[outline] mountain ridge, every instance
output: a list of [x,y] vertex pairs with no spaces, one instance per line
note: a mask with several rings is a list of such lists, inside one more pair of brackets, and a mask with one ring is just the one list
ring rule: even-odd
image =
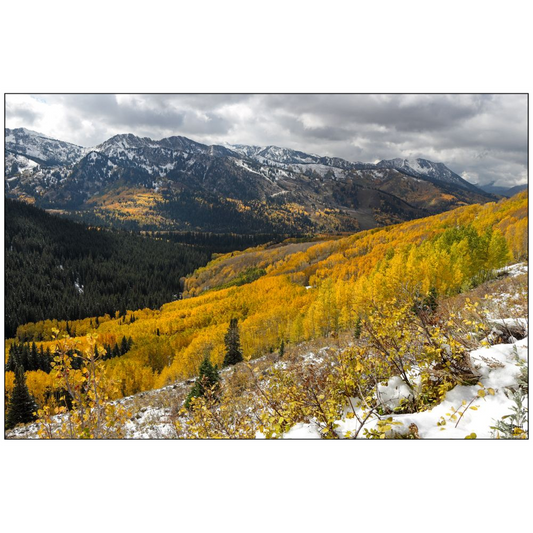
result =
[[[19,152],[12,147],[9,140],[13,133],[21,133],[27,136],[40,138],[70,146],[81,154],[80,159],[92,151],[103,152],[107,155],[115,155],[113,149],[118,143],[123,150],[145,148],[166,148],[174,151],[197,152],[218,151],[229,156],[240,154],[261,161],[267,160],[280,163],[293,164],[322,164],[340,168],[349,168],[357,170],[387,168],[406,171],[415,176],[426,176],[441,180],[445,178],[472,190],[478,190],[482,188],[469,182],[448,168],[445,164],[440,162],[436,163],[423,158],[395,158],[388,160],[382,160],[375,164],[358,161],[353,162],[339,157],[320,156],[274,145],[261,146],[240,144],[219,144],[207,145],[182,136],[171,136],[156,140],[146,137],[140,137],[130,133],[118,134],[93,147],[84,147],[56,139],[40,133],[24,128],[12,129],[6,128],[6,148],[23,156],[25,151]],[[125,144],[125,139],[134,144]],[[32,158],[29,153],[27,157]]]
[[[381,161],[377,164],[347,161],[341,158],[316,155],[271,145],[265,147],[244,145],[207,145],[178,135],[156,140],[131,134],[118,134],[92,148],[84,148],[20,128],[16,130],[6,129],[6,159],[5,190],[7,196],[27,200],[47,209],[61,209],[71,216],[79,216],[98,224],[129,224],[131,228],[174,229],[216,231],[218,221],[212,220],[213,215],[230,220],[223,231],[238,231],[242,224],[251,226],[257,231],[299,233],[313,231],[356,231],[420,217],[470,203],[482,203],[496,198],[470,184],[443,164],[421,159],[413,160],[397,159]],[[127,201],[118,201],[121,191],[129,191]],[[140,197],[148,198],[144,203],[139,201]]]

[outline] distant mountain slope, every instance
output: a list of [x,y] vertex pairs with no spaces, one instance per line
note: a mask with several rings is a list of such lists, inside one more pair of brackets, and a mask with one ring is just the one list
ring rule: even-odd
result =
[[24,156],[37,163],[47,166],[54,166],[74,163],[83,157],[88,150],[74,144],[54,139],[42,134],[23,128],[16,129],[6,129],[5,143],[6,153],[18,154]]
[[392,168],[416,177],[435,180],[440,183],[445,183],[457,186],[474,192],[479,193],[479,188],[465,180],[457,174],[452,171],[442,163],[434,163],[425,159],[402,159],[399,158],[391,160],[383,160],[375,165],[379,168]]
[[45,208],[60,210],[66,215],[94,223],[136,229],[171,229],[203,231],[308,233],[324,231],[351,232],[425,216],[470,203],[482,203],[495,198],[464,180],[441,163],[433,163],[424,159],[410,160],[398,159],[371,164],[315,155],[276,146],[209,146],[177,135],[157,141],[128,134],[117,135],[90,149],[54,140],[26,129],[8,130],[6,134],[6,159],[5,190],[8,197],[23,199]]
[[511,197],[518,193],[528,189],[528,184],[520,185],[515,186],[510,188],[501,186],[497,186],[492,183],[485,185],[478,186],[486,192],[507,197]]
[[524,185],[518,185],[510,188],[506,190],[505,196],[511,197],[523,191],[527,191],[528,189],[528,185],[526,184]]

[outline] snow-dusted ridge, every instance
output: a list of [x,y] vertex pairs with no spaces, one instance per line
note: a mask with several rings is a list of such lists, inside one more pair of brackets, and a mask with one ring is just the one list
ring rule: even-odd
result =
[[410,158],[408,159],[396,158],[391,160],[383,160],[374,165],[378,168],[391,168],[417,177],[430,178],[474,191],[479,190],[476,186],[470,183],[457,174],[452,171],[442,163],[435,163],[425,159],[419,158]]
[[[325,178],[329,173],[336,179],[342,179],[349,172],[355,172],[363,170],[376,171],[376,178],[381,170],[394,169],[411,177],[434,180],[479,193],[483,192],[449,169],[442,163],[436,163],[420,158],[383,160],[375,164],[349,161],[344,159],[305,153],[300,151],[271,145],[267,146],[258,146],[238,144],[206,145],[181,136],[173,136],[157,140],[132,134],[118,134],[96,146],[86,148],[54,139],[40,133],[23,128],[5,130],[6,153],[23,156],[39,164],[43,164],[47,166],[74,165],[93,152],[99,152],[114,160],[114,164],[138,165],[154,176],[162,177],[165,171],[178,157],[183,159],[201,154],[213,157],[228,157],[254,161],[265,166],[304,173],[314,172]],[[265,177],[269,173],[255,171]]]
[[70,143],[51,138],[43,134],[32,131],[25,128],[5,129],[5,137],[6,157],[9,152],[23,156],[36,162],[47,166],[68,165],[75,163],[85,156],[89,152],[86,148]]

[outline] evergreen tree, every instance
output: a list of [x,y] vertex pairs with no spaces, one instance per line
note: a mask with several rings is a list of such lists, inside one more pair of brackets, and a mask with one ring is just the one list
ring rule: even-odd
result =
[[42,370],[48,374],[51,370],[51,360],[52,356],[51,355],[51,351],[49,347],[47,347],[44,358],[43,359],[43,366]]
[[27,387],[24,369],[20,366],[16,368],[15,377],[15,383],[9,404],[5,424],[6,429],[11,429],[20,423],[27,423],[35,420],[34,412],[38,409],[34,399],[30,394]]
[[27,344],[23,344],[21,348],[20,356],[18,360],[18,365],[22,367],[24,370],[28,369],[29,365],[29,353],[30,355],[29,349]]
[[104,359],[109,359],[113,357],[113,350],[110,344],[106,344],[104,345],[105,349],[105,355]]
[[25,370],[38,370],[39,368],[39,360],[37,348],[35,342],[33,342],[29,353],[28,364],[28,368]]
[[121,341],[120,350],[121,355],[124,355],[129,349],[128,345],[128,341],[126,337],[124,335]]
[[118,357],[121,355],[120,350],[120,349],[117,343],[115,343],[112,353],[112,357]]
[[20,358],[21,346],[14,341],[10,348],[8,360],[6,366],[6,371],[15,371],[16,367],[20,365]]
[[282,338],[280,345],[279,352],[279,356],[280,358],[283,357],[285,350],[285,344],[283,339]]
[[197,398],[205,395],[207,390],[212,390],[215,394],[218,391],[220,378],[217,365],[213,365],[210,361],[208,355],[206,355],[199,369],[199,375],[187,397],[184,406],[189,409],[192,398]]
[[226,354],[224,360],[224,366],[234,365],[244,360],[241,351],[238,325],[238,321],[236,318],[232,318],[227,332],[224,339],[226,348]]
[[45,371],[46,365],[44,350],[43,346],[41,345],[39,349],[38,356],[38,362],[37,366],[38,366],[37,370]]
[[360,317],[358,317],[355,323],[354,332],[354,337],[355,339],[359,339],[361,337],[362,329],[362,322]]
[[[7,338],[15,337],[18,326],[50,318],[68,320],[63,327],[72,338],[77,334],[72,321],[85,317],[101,316],[107,313],[113,316],[118,308],[121,318],[127,309],[158,307],[171,300],[180,288],[180,278],[207,262],[216,248],[214,244],[209,246],[183,245],[165,240],[113,231],[102,232],[49,214],[30,205],[6,199],[5,228],[5,332]],[[41,341],[37,336],[19,337],[20,342]],[[83,294],[77,290],[75,282],[84,286]],[[98,326],[98,318],[92,322]]]

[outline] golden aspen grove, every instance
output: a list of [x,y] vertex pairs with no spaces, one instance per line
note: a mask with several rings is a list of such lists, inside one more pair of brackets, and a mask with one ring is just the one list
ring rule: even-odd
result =
[[[377,412],[369,394],[377,382],[398,376],[412,389],[411,372],[414,367],[420,370],[421,383],[403,412],[428,410],[454,386],[478,381],[467,361],[466,350],[477,345],[463,330],[468,319],[473,331],[483,332],[483,322],[473,305],[465,304],[469,319],[441,311],[449,300],[495,278],[496,271],[509,264],[527,261],[528,201],[526,192],[500,201],[461,207],[441,214],[319,242],[288,242],[273,246],[265,245],[219,256],[186,279],[183,298],[154,309],[132,309],[122,313],[69,321],[48,320],[19,326],[15,338],[6,340],[6,362],[15,343],[34,343],[36,349],[51,355],[51,371],[26,371],[26,384],[38,405],[43,437],[54,437],[50,417],[65,412],[65,391],[69,388],[77,415],[55,437],[122,437],[127,412],[113,401],[194,378],[206,356],[218,369],[224,365],[225,337],[231,318],[238,321],[244,366],[250,369],[252,377],[237,369],[215,398],[207,394],[194,400],[187,414],[176,415],[176,437],[253,437],[258,430],[267,436],[277,436],[310,417],[320,421],[323,436],[335,437],[334,422],[350,398],[356,397],[369,403],[369,412]],[[303,377],[301,369],[272,370],[266,396],[253,370],[254,361],[283,349],[289,352],[317,340],[338,348],[332,366]],[[253,417],[246,418],[246,389],[262,407]],[[15,385],[14,371],[5,372],[6,407]],[[379,438],[392,428],[384,420],[367,436]],[[95,404],[102,409],[102,420],[88,419]],[[123,349],[106,359],[100,356],[121,343]],[[84,359],[81,365],[72,365],[76,354]],[[245,383],[257,383],[252,395]],[[315,399],[310,397],[314,384],[318,387]],[[440,314],[432,313],[439,306]]]

